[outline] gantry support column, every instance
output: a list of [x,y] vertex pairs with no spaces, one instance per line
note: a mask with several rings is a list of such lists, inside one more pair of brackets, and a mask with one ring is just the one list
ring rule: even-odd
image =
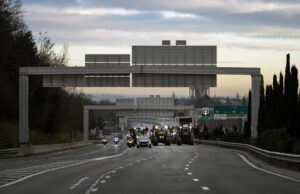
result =
[[28,76],[26,75],[19,75],[19,143],[22,144],[27,144],[29,143],[29,139],[28,120],[28,91],[29,87],[28,82]]
[[251,138],[255,139],[256,137],[257,139],[257,131],[258,119],[258,115],[260,100],[260,76],[254,75],[251,76],[252,80],[252,83],[251,88],[252,86],[251,93],[251,130]]
[[89,137],[89,108],[88,110],[85,106],[84,108],[83,121],[84,128],[83,135],[83,141],[88,141]]

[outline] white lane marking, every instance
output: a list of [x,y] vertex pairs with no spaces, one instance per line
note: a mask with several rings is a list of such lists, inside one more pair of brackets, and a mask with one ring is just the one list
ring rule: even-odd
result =
[[122,165],[121,167],[117,168],[119,169],[123,169]]
[[106,182],[106,180],[101,180],[100,183],[102,183],[102,184]]
[[98,183],[107,173],[106,173],[102,175],[93,183],[95,184],[92,184],[90,188],[85,192],[85,194],[89,194],[91,191],[92,193],[92,191],[94,188]]
[[193,162],[188,162],[190,164]]
[[56,170],[61,169],[68,167],[74,166],[86,163],[89,161],[84,161],[79,163],[78,163],[64,166],[60,167],[47,170],[43,171],[33,174],[30,175],[17,180],[6,184],[5,185],[1,185],[0,188],[3,188],[17,183],[25,180],[32,177],[37,175],[44,174],[44,173]]
[[185,170],[189,170],[189,168],[185,168]]
[[148,157],[150,159],[153,157]]
[[189,167],[189,164],[184,165],[188,167]]
[[94,188],[90,191],[93,192],[95,192],[99,189],[95,188]]
[[194,177],[193,181],[198,182],[199,182],[199,179],[195,178]]
[[22,168],[12,169],[2,171],[2,173],[5,172],[9,172],[19,170],[24,170],[40,167],[44,167],[46,166],[58,164],[68,162],[74,162],[74,160],[69,160],[71,161],[66,161],[51,163],[39,165]]
[[112,173],[116,173],[116,171],[114,170],[112,171],[110,172]]
[[74,189],[78,186],[84,181],[88,179],[88,177],[85,177],[81,179],[76,183],[69,188],[72,190]]
[[[64,166],[59,167],[46,170],[33,174],[30,175],[17,180],[0,186],[0,188],[3,188],[20,182],[35,176],[49,172],[73,166],[75,166],[87,163],[92,161],[96,161],[108,159],[122,156],[123,155],[128,151],[128,147],[127,150],[124,151],[120,154],[109,156],[104,157],[94,158],[77,163]],[[40,166],[35,166],[26,168],[22,168],[22,170],[25,169],[29,169],[34,167],[45,166],[43,165],[38,165]],[[58,163],[46,164],[49,165],[56,164],[62,162],[56,162]],[[13,169],[16,170],[21,170],[19,169]],[[9,171],[14,171],[12,170],[6,170]]]
[[254,168],[263,172],[277,176],[283,178],[294,181],[300,183],[300,180],[296,179],[283,175],[277,173],[262,169],[256,166],[249,161],[242,155],[237,153],[237,155],[239,155],[244,161],[246,163],[250,166]]
[[111,177],[108,175],[104,177],[107,179],[109,179]]
[[209,190],[209,188],[205,186],[204,187],[203,185],[202,190],[207,191]]
[[137,163],[141,161],[139,160],[136,161]]
[[192,175],[192,173],[190,172],[187,173],[188,175]]

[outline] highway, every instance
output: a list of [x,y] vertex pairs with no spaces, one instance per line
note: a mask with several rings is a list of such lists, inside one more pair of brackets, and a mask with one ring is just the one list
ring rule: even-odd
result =
[[177,145],[165,146],[162,144],[151,148],[128,148],[123,140],[118,145],[114,145],[111,140],[106,146],[97,144],[81,148],[51,154],[0,160],[0,194],[16,194],[20,193],[41,194],[56,194],[79,193],[84,194],[93,193],[119,193],[136,194],[141,193],[145,194],[160,193],[218,193],[227,194],[242,193],[249,194],[256,193],[269,194],[283,193],[294,194],[299,193],[300,189],[300,181],[281,177],[276,174],[271,174],[255,168],[251,164],[243,155],[233,150],[225,149],[204,145],[196,145],[192,146],[188,145],[178,146]]

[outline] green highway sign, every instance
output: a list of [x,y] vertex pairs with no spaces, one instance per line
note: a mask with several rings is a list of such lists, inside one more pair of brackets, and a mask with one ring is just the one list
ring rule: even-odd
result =
[[212,120],[213,116],[211,115],[207,116],[198,117],[198,120]]
[[214,106],[214,114],[248,114],[248,106],[237,106],[230,105],[228,106]]

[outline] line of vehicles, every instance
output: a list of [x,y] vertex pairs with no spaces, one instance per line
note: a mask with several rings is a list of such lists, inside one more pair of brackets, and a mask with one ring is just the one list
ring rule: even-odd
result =
[[[188,144],[193,145],[194,141],[194,134],[192,124],[192,118],[180,118],[178,126],[171,127],[163,124],[159,124],[153,125],[153,127],[149,129],[149,128],[145,126],[141,127],[136,127],[129,129],[127,136],[127,143],[128,147],[132,147],[136,146],[138,148],[143,147],[147,147],[151,148],[152,146],[156,146],[160,143],[164,144],[168,146],[172,144],[182,145],[183,144]],[[120,134],[116,134],[112,137],[115,144],[118,144],[123,135]],[[108,139],[104,137],[100,139],[102,144],[107,144]]]
[[156,146],[160,143],[162,143],[168,146],[172,144],[182,145],[183,143],[193,145],[194,141],[194,136],[192,124],[192,118],[180,118],[179,121],[179,126],[171,127],[167,126],[169,125],[165,125],[159,124],[155,125],[150,129],[147,127],[137,127],[129,129],[127,136],[127,143],[128,147],[132,147],[135,146],[138,148],[143,147],[147,147],[151,148],[151,145]]

